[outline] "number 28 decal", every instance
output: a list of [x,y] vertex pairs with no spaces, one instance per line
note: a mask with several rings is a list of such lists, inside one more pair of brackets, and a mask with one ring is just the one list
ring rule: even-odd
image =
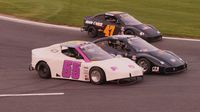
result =
[[70,78],[71,77],[73,79],[79,79],[80,75],[80,68],[81,62],[66,60],[65,60],[63,65],[62,76],[66,78]]
[[113,25],[107,25],[104,30],[105,37],[106,36],[112,36],[114,32],[115,28],[115,26]]

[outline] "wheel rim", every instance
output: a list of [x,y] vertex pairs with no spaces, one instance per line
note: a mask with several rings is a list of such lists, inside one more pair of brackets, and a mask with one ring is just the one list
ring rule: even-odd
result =
[[49,71],[48,70],[46,67],[42,66],[40,66],[40,72],[41,74],[45,74]]
[[142,67],[144,72],[146,72],[149,68],[147,63],[145,63],[147,62],[143,60],[139,62],[139,66],[141,66]]
[[101,74],[97,71],[92,71],[91,76],[91,80],[96,83],[100,81],[101,77]]

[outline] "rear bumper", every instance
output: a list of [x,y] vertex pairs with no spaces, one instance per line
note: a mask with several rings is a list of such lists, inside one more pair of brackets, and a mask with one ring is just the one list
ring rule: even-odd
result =
[[31,64],[30,64],[28,69],[30,70],[28,71],[32,71],[35,70],[34,67],[33,68]]

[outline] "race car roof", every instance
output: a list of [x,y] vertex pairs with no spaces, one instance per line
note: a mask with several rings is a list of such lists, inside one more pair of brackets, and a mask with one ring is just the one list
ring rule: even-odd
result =
[[80,45],[91,43],[91,42],[86,41],[82,41],[76,40],[78,41],[68,41],[61,44],[61,46],[68,47],[73,47],[82,46]]
[[104,13],[107,15],[111,15],[112,16],[125,13],[126,12],[115,11],[112,11]]
[[140,38],[138,36],[132,35],[114,35],[110,37],[112,38],[119,39],[132,38]]
[[140,37],[132,35],[114,35],[109,37],[103,38],[98,39],[92,42],[94,42],[95,43],[106,40],[114,39],[118,40],[122,40],[132,38],[136,39],[140,38]]

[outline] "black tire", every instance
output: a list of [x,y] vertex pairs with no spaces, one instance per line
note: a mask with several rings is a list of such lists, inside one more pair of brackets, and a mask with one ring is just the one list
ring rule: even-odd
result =
[[126,35],[135,35],[135,32],[131,30],[127,30],[123,33]]
[[90,79],[90,82],[94,84],[101,85],[99,84],[103,84],[107,81],[106,80],[105,74],[103,70],[97,67],[93,67],[90,71],[89,75]]
[[46,79],[52,78],[51,77],[51,72],[49,67],[47,63],[45,62],[40,62],[37,67],[37,71],[40,77]]
[[144,69],[144,73],[150,73],[151,71],[151,65],[150,61],[144,58],[141,58],[137,60],[137,64],[143,68]]
[[94,38],[96,37],[98,32],[97,33],[97,29],[93,26],[89,26],[88,29],[88,33],[89,37]]

